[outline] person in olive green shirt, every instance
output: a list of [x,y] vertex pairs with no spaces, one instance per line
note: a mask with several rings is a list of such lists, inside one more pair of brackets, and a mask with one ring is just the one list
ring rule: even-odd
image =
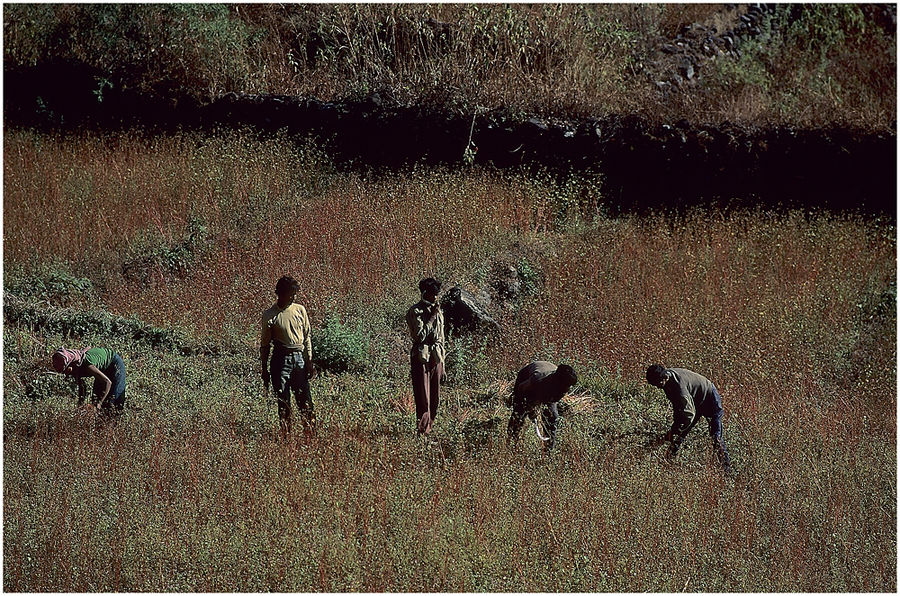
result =
[[577,375],[571,366],[564,364],[558,366],[548,361],[534,361],[520,370],[516,379],[509,404],[512,410],[507,429],[508,441],[517,440],[526,417],[535,420],[540,409],[542,422],[550,435],[545,440],[545,447],[548,451],[556,445],[557,422],[559,417],[557,404],[578,381]]
[[661,442],[671,442],[669,456],[674,457],[686,435],[702,417],[707,419],[711,438],[718,457],[727,473],[731,473],[730,458],[726,448],[722,434],[722,421],[723,411],[721,397],[716,388],[710,380],[699,374],[683,368],[666,368],[659,364],[648,367],[646,374],[648,383],[663,390],[673,407],[673,423],[669,431],[661,438]]
[[119,413],[124,409],[126,381],[124,362],[119,354],[110,349],[97,347],[78,350],[60,348],[51,356],[52,366],[58,372],[76,378],[78,389],[78,406],[84,405],[86,394],[85,378],[93,376],[92,404],[103,411]]
[[416,408],[417,430],[419,434],[426,435],[430,432],[438,410],[440,387],[440,382],[445,376],[444,365],[445,353],[444,318],[437,299],[442,284],[433,278],[429,277],[421,280],[419,284],[421,300],[407,310],[406,319],[412,339],[412,346],[410,354],[411,377]]
[[[315,428],[315,417],[310,391],[309,380],[315,376],[315,367],[312,361],[312,348],[309,319],[305,307],[294,302],[300,284],[290,276],[283,276],[276,284],[277,302],[262,314],[260,346],[261,372],[264,386],[268,387],[270,380],[277,402],[282,433],[289,434],[291,430],[291,407],[290,394],[293,393],[305,429]],[[271,352],[271,362],[269,358],[271,343],[275,345]]]

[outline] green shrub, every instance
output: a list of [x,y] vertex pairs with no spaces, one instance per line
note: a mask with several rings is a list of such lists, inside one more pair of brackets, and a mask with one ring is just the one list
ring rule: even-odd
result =
[[487,351],[488,338],[469,336],[455,339],[447,352],[445,367],[448,382],[453,385],[462,386],[473,386],[482,383],[491,376],[491,366]]
[[93,283],[89,279],[76,276],[67,268],[63,265],[58,263],[51,263],[39,266],[36,271],[27,273],[19,267],[7,274],[4,284],[4,290],[7,295],[29,300],[42,300],[58,304],[67,304],[78,301],[92,298],[96,295]]
[[522,257],[517,264],[517,271],[521,286],[521,293],[526,296],[533,296],[538,293],[543,283],[542,274],[532,263],[527,257]]
[[184,277],[201,259],[208,242],[208,228],[200,219],[192,218],[188,224],[185,235],[178,242],[170,243],[157,232],[150,232],[138,238],[131,250],[133,256],[125,261],[122,266],[122,273],[126,278],[146,284],[156,274],[166,276]]
[[326,316],[322,325],[312,330],[313,358],[317,368],[334,372],[361,371],[367,369],[371,340],[361,325],[352,326],[341,322],[338,316],[330,313]]
[[221,348],[191,341],[184,332],[178,330],[162,328],[149,325],[137,319],[118,316],[101,309],[57,308],[46,303],[23,300],[13,295],[8,295],[4,305],[4,322],[8,325],[17,325],[48,334],[58,334],[66,338],[81,338],[87,336],[94,336],[120,339],[129,338],[143,343],[151,348],[176,351],[184,354],[220,352]]

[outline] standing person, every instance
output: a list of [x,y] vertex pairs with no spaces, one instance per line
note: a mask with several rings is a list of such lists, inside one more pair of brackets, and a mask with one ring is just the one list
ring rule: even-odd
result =
[[558,366],[548,361],[534,361],[519,371],[512,392],[511,405],[512,411],[508,426],[508,439],[517,440],[526,416],[535,421],[539,409],[543,408],[541,412],[543,425],[550,433],[545,445],[548,451],[555,446],[558,415],[557,404],[577,381],[577,375],[571,366],[564,364]]
[[407,310],[406,319],[412,339],[412,346],[410,355],[413,392],[416,406],[417,430],[419,434],[426,435],[430,432],[438,410],[440,387],[440,382],[445,376],[444,365],[445,353],[444,320],[438,301],[441,284],[435,278],[429,277],[419,281],[421,300]]
[[723,410],[720,395],[711,381],[702,375],[683,368],[666,368],[658,363],[647,368],[646,376],[649,384],[663,390],[673,406],[673,423],[670,430],[661,438],[661,442],[670,441],[669,456],[674,457],[685,437],[702,416],[708,420],[709,431],[716,453],[726,472],[731,473],[730,459],[722,435],[722,420]]
[[[264,386],[268,387],[270,380],[277,401],[279,417],[282,432],[285,436],[291,432],[291,406],[290,395],[292,391],[305,428],[315,429],[315,416],[310,393],[309,380],[315,376],[315,368],[312,362],[312,349],[309,319],[305,307],[294,302],[300,284],[291,276],[283,276],[275,283],[276,303],[262,314],[260,348],[261,370]],[[271,359],[269,362],[270,343],[274,343]]]
[[85,377],[93,377],[92,404],[100,411],[120,413],[124,409],[126,381],[124,363],[120,355],[108,348],[90,347],[77,350],[59,348],[51,357],[53,367],[57,372],[74,377],[77,381],[79,406],[84,405],[86,394]]

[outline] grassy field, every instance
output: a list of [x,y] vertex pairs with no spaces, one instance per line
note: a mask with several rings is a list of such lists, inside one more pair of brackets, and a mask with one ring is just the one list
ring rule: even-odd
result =
[[[820,212],[714,211],[610,217],[603,208],[603,180],[581,175],[557,185],[548,178],[483,170],[413,169],[388,176],[337,171],[317,150],[279,138],[260,140],[250,135],[141,137],[137,135],[56,137],[7,130],[4,139],[3,588],[13,591],[896,591],[896,222]],[[476,292],[488,282],[495,267],[512,262],[527,272],[528,296],[497,313],[503,330],[497,339],[455,338],[433,443],[415,437],[403,313],[417,298],[415,283],[426,273]],[[273,302],[273,284],[282,273],[297,276],[315,328],[315,350],[330,357],[312,387],[319,420],[318,434],[277,441],[275,406],[263,398],[257,370],[257,316]],[[674,464],[647,446],[650,433],[664,433],[671,419],[667,401],[642,380],[645,367],[656,361],[697,370],[714,380],[724,396],[726,436],[736,473],[728,479],[718,469],[703,428],[695,429]],[[537,357],[573,363],[582,381],[567,399],[558,450],[546,457],[530,431],[515,450],[506,446],[503,394],[520,366]],[[74,409],[74,388],[49,370],[49,354],[59,345],[101,345],[115,348],[126,360],[130,408],[115,425]]]

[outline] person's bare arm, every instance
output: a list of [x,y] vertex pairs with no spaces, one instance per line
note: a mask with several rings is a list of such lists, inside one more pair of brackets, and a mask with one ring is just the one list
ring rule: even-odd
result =
[[95,383],[100,382],[104,384],[104,388],[102,396],[97,406],[98,408],[102,407],[109,394],[112,387],[112,382],[105,374],[93,365],[88,365],[87,370],[88,373],[95,378]]

